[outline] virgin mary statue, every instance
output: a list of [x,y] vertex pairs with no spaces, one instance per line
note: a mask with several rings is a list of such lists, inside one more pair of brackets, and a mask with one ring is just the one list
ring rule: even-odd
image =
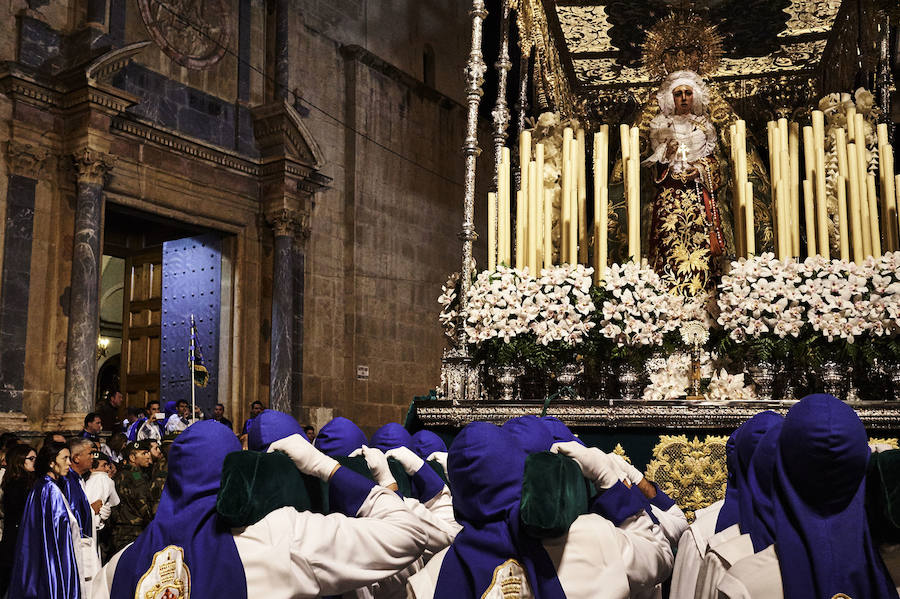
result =
[[651,155],[642,163],[651,168],[656,189],[651,205],[648,252],[648,261],[653,268],[667,279],[680,292],[694,294],[708,287],[721,271],[724,257],[733,251],[726,239],[716,196],[723,180],[716,155],[717,133],[708,113],[709,94],[701,77],[693,71],[682,70],[670,73],[660,87],[657,97],[660,112],[648,124]]

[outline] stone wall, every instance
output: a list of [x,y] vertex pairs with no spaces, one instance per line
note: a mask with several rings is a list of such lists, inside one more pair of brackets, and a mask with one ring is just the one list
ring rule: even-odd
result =
[[[303,349],[303,361],[295,361],[293,373],[303,377],[292,394],[302,397],[303,418],[321,425],[329,414],[351,417],[369,430],[389,420],[401,420],[413,396],[425,394],[438,384],[443,338],[437,319],[437,297],[448,274],[459,269],[464,175],[461,151],[465,120],[461,68],[468,51],[468,23],[465,3],[405,2],[295,0],[289,3],[289,102],[297,109],[319,148],[330,185],[315,195],[305,256],[295,252],[295,285],[304,280],[306,292],[294,302],[305,309],[295,322],[295,346]],[[228,233],[226,252],[230,265],[230,331],[222,339],[229,416],[238,424],[246,418],[251,400],[268,401],[272,282],[272,230],[261,214],[258,185],[250,175],[259,161],[250,110],[270,98],[273,86],[266,78],[266,26],[272,22],[264,0],[222,0],[235,17],[226,55],[207,70],[182,67],[155,45],[147,47],[109,81],[137,101],[122,116],[89,121],[84,139],[96,140],[118,160],[105,187],[107,201]],[[0,158],[0,212],[5,229],[0,257],[0,336],[15,337],[0,348],[22,358],[4,364],[0,377],[7,400],[0,401],[1,410],[22,410],[30,428],[50,427],[63,408],[69,280],[71,270],[75,188],[71,162],[70,124],[52,111],[0,94],[0,147],[10,139],[27,140],[50,149],[51,157],[31,196],[8,188],[8,154]],[[13,2],[0,12],[0,60],[17,61],[48,78],[109,49],[149,38],[135,1]],[[435,87],[425,86],[422,58],[427,43],[435,50]],[[31,219],[32,239],[16,233],[23,216]],[[480,192],[485,189],[490,152],[481,161]],[[476,203],[479,231],[484,228],[481,192]],[[368,367],[368,380],[357,379],[357,366]],[[30,267],[19,263],[30,251]],[[28,318],[25,328],[12,316]],[[475,256],[485,254],[480,241]]]

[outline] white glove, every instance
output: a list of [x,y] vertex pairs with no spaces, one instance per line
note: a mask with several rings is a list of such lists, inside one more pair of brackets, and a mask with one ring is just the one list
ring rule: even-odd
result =
[[378,449],[369,447],[365,445],[351,453],[349,457],[354,457],[359,455],[363,456],[377,484],[384,487],[392,485],[396,485],[396,481],[391,473],[386,456]]
[[608,455],[596,448],[588,448],[575,441],[552,444],[550,451],[568,456],[575,460],[580,467],[585,478],[592,481],[598,489],[607,489],[613,486],[619,479],[615,464]]
[[438,463],[443,469],[446,475],[447,471],[448,452],[436,451],[427,456],[426,461],[434,461]]
[[612,460],[622,480],[626,480],[632,485],[637,485],[645,476],[637,468],[630,464],[620,455],[613,453],[609,453],[608,455]]
[[324,481],[328,481],[332,473],[340,465],[337,461],[319,451],[302,436],[296,433],[274,442],[269,447],[269,452],[280,451],[290,458],[300,472],[314,476]]
[[100,507],[99,514],[100,519],[103,521],[107,520],[110,516],[111,512],[111,506],[105,504]]
[[421,468],[424,466],[424,461],[410,449],[404,446],[399,446],[384,453],[387,458],[393,458],[401,464],[408,475],[412,476]]

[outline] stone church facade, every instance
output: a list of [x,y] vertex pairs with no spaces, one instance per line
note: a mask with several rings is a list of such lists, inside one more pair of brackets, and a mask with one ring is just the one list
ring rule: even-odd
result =
[[367,428],[402,419],[411,399],[437,386],[443,345],[435,301],[448,274],[459,269],[463,166],[459,148],[465,135],[461,69],[468,49],[466,3],[347,0],[206,0],[202,2],[137,0],[11,0],[0,26],[0,206],[0,430],[80,430],[82,417],[113,387],[120,387],[128,405],[190,397],[190,316],[196,319],[195,337],[211,382],[195,392],[205,412],[220,401],[233,421],[242,423],[253,400],[294,413],[302,421],[322,425],[331,415],[345,415]]

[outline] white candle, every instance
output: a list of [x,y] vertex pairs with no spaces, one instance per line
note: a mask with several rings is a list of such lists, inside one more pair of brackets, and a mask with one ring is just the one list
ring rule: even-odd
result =
[[497,208],[497,193],[493,192],[487,193],[488,215],[488,221],[487,225],[488,231],[488,270],[494,270],[496,267],[496,261],[497,241],[496,228],[498,223],[497,218],[498,209]]

